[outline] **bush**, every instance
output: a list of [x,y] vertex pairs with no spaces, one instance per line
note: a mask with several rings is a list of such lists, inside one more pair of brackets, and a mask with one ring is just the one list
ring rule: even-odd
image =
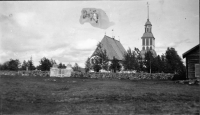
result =
[[173,80],[186,80],[186,78],[184,74],[175,74],[172,79]]

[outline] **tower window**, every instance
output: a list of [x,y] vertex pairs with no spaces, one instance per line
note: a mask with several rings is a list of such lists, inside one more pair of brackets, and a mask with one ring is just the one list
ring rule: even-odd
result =
[[150,38],[150,45],[152,45],[152,38]]
[[146,45],[149,45],[149,38],[146,38]]
[[145,45],[145,39],[143,37],[142,41],[142,45]]

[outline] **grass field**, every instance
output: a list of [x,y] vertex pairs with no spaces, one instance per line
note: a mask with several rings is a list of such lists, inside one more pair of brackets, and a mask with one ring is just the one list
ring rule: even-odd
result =
[[104,114],[115,115],[147,114],[191,114],[200,114],[200,86],[192,86],[174,83],[173,81],[165,80],[140,80],[136,81],[111,79],[94,79],[72,78],[52,78],[44,77],[46,78],[38,77],[1,76],[0,79],[1,110],[1,114],[25,114],[40,115],[47,114],[70,114],[100,115]]

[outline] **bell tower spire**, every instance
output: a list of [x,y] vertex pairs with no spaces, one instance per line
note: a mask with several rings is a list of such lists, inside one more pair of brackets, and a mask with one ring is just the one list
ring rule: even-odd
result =
[[144,26],[145,26],[145,31],[141,39],[142,39],[142,55],[143,59],[145,56],[145,52],[147,52],[149,50],[153,52],[154,56],[156,55],[155,48],[155,39],[152,32],[152,25],[149,19],[149,4],[147,1],[147,21]]
[[147,20],[149,20],[149,5],[147,1]]

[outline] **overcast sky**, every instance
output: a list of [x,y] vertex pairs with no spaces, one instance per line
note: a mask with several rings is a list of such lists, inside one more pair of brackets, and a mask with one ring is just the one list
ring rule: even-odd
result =
[[[144,32],[144,25],[147,20],[147,1],[143,0],[139,1],[134,1],[30,1],[8,1],[0,1],[0,64],[11,59],[18,59],[21,61],[30,59],[31,55],[35,65],[39,65],[39,60],[44,57],[51,58],[57,61],[57,63],[61,62],[65,64],[71,63],[73,66],[76,61],[83,68],[87,58],[91,56],[96,47],[97,43],[101,41],[105,34],[112,37],[112,29],[114,29],[115,38],[121,42],[125,49],[136,47],[140,49],[142,48],[142,42],[141,38]],[[167,47],[174,47],[180,56],[185,52],[199,43],[199,0],[154,0],[149,2],[150,14],[150,21],[152,24],[152,31],[155,38],[156,50],[157,54],[162,54],[166,52]],[[80,24],[79,19],[81,15],[81,10],[84,8],[98,8],[104,10],[110,20],[116,24],[106,29],[95,28],[88,23]]]

